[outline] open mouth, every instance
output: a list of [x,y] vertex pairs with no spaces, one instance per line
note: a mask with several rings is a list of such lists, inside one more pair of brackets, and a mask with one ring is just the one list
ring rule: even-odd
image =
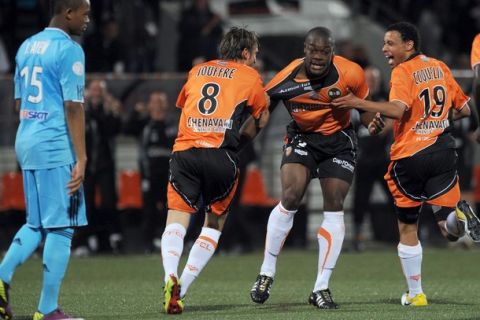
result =
[[310,62],[310,66],[311,70],[318,71],[320,71],[324,69],[325,65],[325,64],[320,63],[316,63],[312,62],[311,64]]
[[392,55],[385,55],[386,58],[388,63],[390,66],[394,66],[394,59]]

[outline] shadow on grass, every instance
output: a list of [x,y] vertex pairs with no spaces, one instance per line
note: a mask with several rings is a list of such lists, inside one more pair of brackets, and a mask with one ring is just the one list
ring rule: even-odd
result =
[[[428,304],[431,305],[453,305],[451,304],[462,306],[471,306],[475,305],[474,303],[458,302],[452,300],[438,299],[434,299],[428,299]],[[379,302],[354,302],[351,304],[376,304],[380,303],[385,304],[389,304],[400,305],[400,299],[381,299],[377,301]]]

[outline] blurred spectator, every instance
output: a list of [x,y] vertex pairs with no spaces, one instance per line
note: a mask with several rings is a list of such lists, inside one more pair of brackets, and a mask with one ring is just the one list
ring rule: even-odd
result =
[[122,104],[108,92],[104,81],[94,80],[89,83],[85,96],[86,138],[87,155],[88,159],[84,184],[89,226],[78,233],[77,245],[84,248],[88,245],[90,250],[104,252],[120,252],[122,248],[122,240],[120,218],[117,211],[116,176],[114,151],[115,145],[115,136],[120,132],[121,126],[120,114],[122,110]]
[[10,68],[10,63],[8,54],[6,48],[5,43],[4,43],[2,38],[0,36],[0,74],[7,73],[9,72]]
[[125,126],[125,133],[137,136],[139,140],[140,152],[139,164],[142,180],[143,214],[144,212],[143,229],[143,235],[147,252],[153,252],[156,247],[160,248],[161,231],[165,228],[167,213],[167,205],[166,205],[170,155],[177,132],[177,121],[169,121],[168,116],[168,97],[164,92],[158,91],[154,91],[150,95],[147,105],[142,102],[138,102],[133,110],[127,118]]
[[217,43],[219,43],[222,33],[221,18],[209,8],[209,0],[194,0],[191,6],[182,12],[178,26],[179,34],[179,40],[177,49],[178,67],[178,71],[188,71],[192,66],[192,62],[199,57],[203,57],[206,62],[217,57]]
[[343,41],[339,41],[336,47],[336,52],[340,55],[357,63],[363,68],[367,67],[369,65],[368,50],[361,44],[356,44],[350,40],[345,40]]
[[[358,150],[359,150],[355,175],[353,212],[354,220],[354,230],[353,247],[355,251],[362,251],[364,246],[363,242],[364,238],[362,227],[363,227],[365,214],[368,210],[373,221],[374,215],[371,197],[375,183],[379,183],[386,196],[390,197],[390,193],[383,177],[387,170],[389,159],[389,147],[392,141],[391,128],[391,123],[387,122],[388,125],[385,127],[381,134],[374,136],[369,135],[367,128],[360,125],[358,128]],[[380,71],[377,67],[371,66],[365,68],[365,76],[370,92],[370,99],[374,101],[387,101],[388,96],[383,88]],[[358,125],[360,120],[357,112],[352,115],[352,120]],[[389,198],[388,203],[392,203]]]
[[86,63],[87,72],[123,72],[125,69],[125,57],[124,55],[125,49],[120,40],[118,23],[114,20],[106,20],[101,27],[101,32],[95,32],[86,37],[85,41]]
[[157,38],[159,21],[159,0],[134,0],[132,1],[118,1],[120,20],[122,39],[124,40],[128,64],[126,70],[128,72],[152,72],[156,70],[154,64],[158,42]]

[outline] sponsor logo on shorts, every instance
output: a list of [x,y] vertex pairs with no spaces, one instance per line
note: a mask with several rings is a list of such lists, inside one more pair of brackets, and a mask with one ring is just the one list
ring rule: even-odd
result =
[[42,121],[46,120],[48,116],[48,112],[37,111],[31,110],[21,110],[20,115],[20,119],[27,120],[31,120]]
[[302,156],[307,156],[308,154],[308,152],[304,150],[299,149],[295,149],[294,152]]
[[350,171],[351,172],[355,171],[354,170],[354,166],[347,161],[345,160],[334,158],[332,159],[333,163],[340,165],[341,167]]

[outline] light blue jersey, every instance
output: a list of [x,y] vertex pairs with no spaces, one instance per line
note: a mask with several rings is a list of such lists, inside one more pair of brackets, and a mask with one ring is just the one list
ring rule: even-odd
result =
[[64,101],[83,102],[85,80],[84,53],[80,45],[73,41],[67,33],[57,28],[45,28],[43,31],[25,40],[18,50],[16,58],[15,83],[15,99],[21,99],[20,122],[16,137],[15,150],[22,170],[48,169],[68,165],[75,162],[75,154],[68,130],[64,109]]

